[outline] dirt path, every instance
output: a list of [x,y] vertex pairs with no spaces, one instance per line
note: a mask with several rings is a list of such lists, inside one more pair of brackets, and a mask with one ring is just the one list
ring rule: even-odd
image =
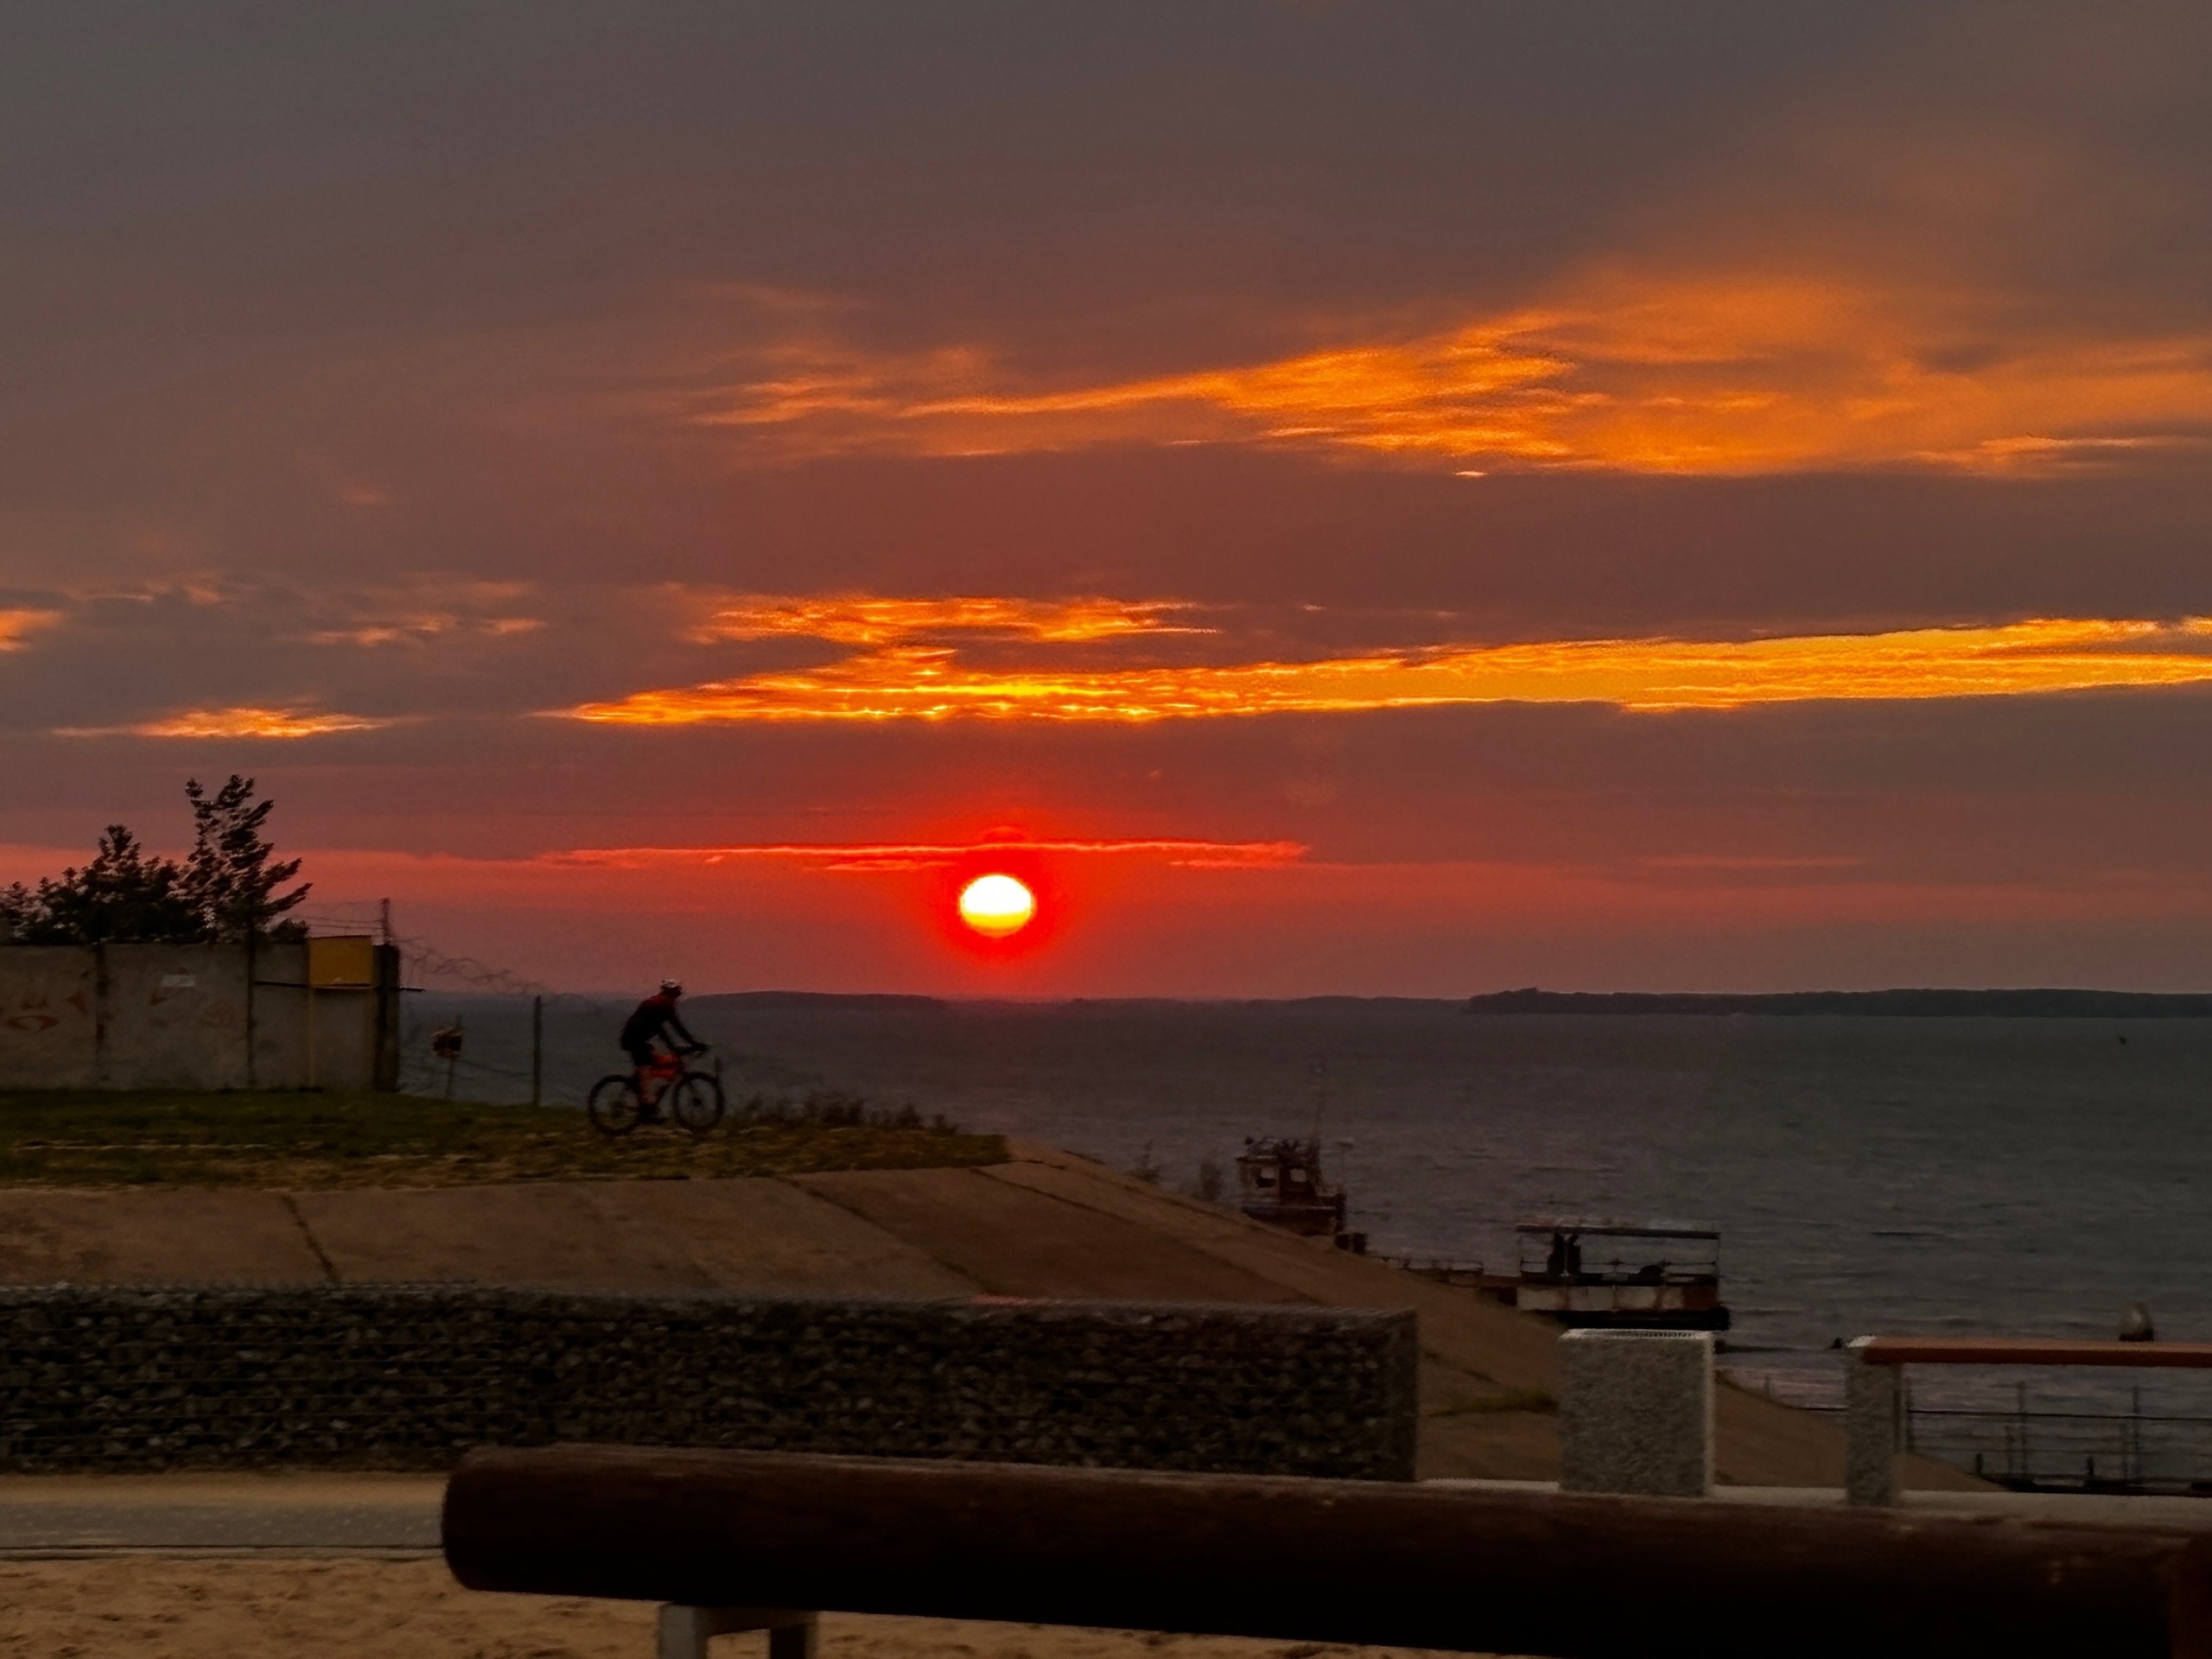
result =
[[446,1483],[442,1476],[381,1474],[186,1474],[152,1475],[49,1475],[0,1477],[0,1557],[18,1559],[46,1553],[115,1549],[168,1551],[188,1555],[228,1550],[435,1552],[440,1548],[440,1517]]

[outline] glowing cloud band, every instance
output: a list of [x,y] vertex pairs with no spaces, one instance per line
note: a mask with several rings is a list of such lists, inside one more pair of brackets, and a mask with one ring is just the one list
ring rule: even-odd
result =
[[1096,597],[1049,601],[992,596],[913,598],[849,594],[803,596],[731,595],[685,635],[698,644],[791,635],[863,646],[878,646],[941,634],[989,635],[1044,643],[1085,643],[1129,636],[1211,632],[1210,629],[1168,623],[1165,617],[1192,607],[1171,601],[1128,601]]
[[719,721],[944,720],[949,718],[1138,722],[1173,719],[1332,713],[1495,702],[1597,702],[1637,710],[1715,709],[1810,701],[1893,701],[2046,694],[2107,688],[2167,687],[2212,682],[2212,622],[2045,619],[1993,626],[1722,641],[1599,639],[1376,653],[1310,661],[1089,669],[1041,666],[1015,671],[966,665],[951,647],[896,647],[871,652],[817,670],[771,673],[633,695],[562,711],[579,721],[663,726]]
[[1287,841],[1230,842],[1194,838],[1141,837],[1090,839],[1011,839],[963,842],[747,843],[695,848],[664,847],[586,849],[541,855],[538,863],[602,869],[639,869],[669,865],[709,866],[758,861],[792,861],[840,871],[882,871],[944,868],[996,849],[1006,853],[1146,857],[1159,860],[1173,867],[1197,868],[1271,868],[1300,862],[1309,850],[1303,843]]
[[2075,324],[2023,323],[2001,294],[1893,287],[1835,276],[1616,270],[1569,283],[1544,302],[1401,338],[1357,339],[1280,359],[1142,378],[1051,387],[982,346],[887,355],[817,335],[788,338],[756,353],[759,372],[677,410],[684,420],[725,431],[741,451],[770,461],[849,453],[961,455],[1065,450],[1112,444],[1245,443],[1384,457],[1461,469],[1455,462],[1725,474],[1887,466],[2012,475],[2045,474],[2212,440],[2212,334],[2098,334]]
[[378,729],[393,722],[355,715],[256,707],[187,709],[141,723],[112,727],[55,728],[54,735],[80,737],[126,735],[162,739],[296,739]]

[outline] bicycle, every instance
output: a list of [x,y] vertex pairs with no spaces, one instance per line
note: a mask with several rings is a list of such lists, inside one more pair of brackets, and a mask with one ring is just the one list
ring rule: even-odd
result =
[[[683,1055],[657,1055],[642,1073],[647,1093],[641,1095],[639,1072],[611,1074],[594,1084],[587,1100],[587,1115],[594,1128],[610,1138],[628,1135],[645,1118],[648,1109],[656,1105],[666,1108],[666,1116],[695,1137],[702,1137],[721,1125],[728,1108],[721,1084],[715,1074],[685,1068]],[[702,1046],[690,1052],[694,1054],[706,1052]]]

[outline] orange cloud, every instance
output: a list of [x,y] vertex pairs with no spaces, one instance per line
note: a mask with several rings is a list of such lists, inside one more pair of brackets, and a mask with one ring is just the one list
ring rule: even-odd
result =
[[1039,642],[1084,643],[1131,635],[1209,632],[1212,630],[1169,624],[1163,618],[1189,607],[1164,601],[1135,602],[1100,598],[1039,601],[1003,597],[899,598],[851,594],[814,597],[752,595],[733,597],[686,636],[701,643],[792,635],[862,646],[880,646],[938,634],[981,633]]
[[245,706],[230,708],[189,709],[138,724],[102,728],[56,728],[54,735],[69,736],[130,735],[169,739],[250,738],[293,739],[381,728],[391,721],[353,715]]
[[2000,625],[1737,640],[1594,639],[1372,653],[1307,661],[1132,667],[996,669],[969,666],[949,647],[892,646],[823,667],[654,690],[562,711],[582,721],[660,726],[719,721],[979,718],[1103,721],[1344,712],[1497,702],[1600,702],[1630,709],[1718,709],[1800,701],[1931,699],[2190,684],[2212,681],[2212,622],[2044,619]]
[[436,640],[467,638],[505,639],[536,632],[546,626],[542,618],[517,613],[513,607],[528,601],[534,591],[531,583],[433,577],[408,582],[391,588],[330,595],[318,606],[349,612],[333,626],[318,628],[302,636],[310,644],[377,647],[393,645],[424,645]]
[[61,613],[51,609],[15,608],[0,610],[0,652],[22,649],[29,636],[59,621]]
[[434,639],[466,634],[491,639],[509,638],[536,632],[546,626],[542,619],[519,616],[468,620],[448,613],[423,613],[341,628],[317,630],[304,636],[308,643],[321,645],[350,645],[369,648],[396,644],[421,644]]
[[2122,336],[2020,323],[1994,295],[1903,289],[1821,276],[1704,275],[1668,278],[1617,273],[1585,279],[1553,301],[1405,338],[1358,340],[1268,361],[1116,382],[1043,386],[978,347],[884,357],[818,337],[787,341],[763,354],[762,375],[716,391],[688,418],[728,430],[753,451],[776,458],[851,452],[952,454],[1075,448],[1109,443],[1253,443],[1454,463],[1728,474],[1903,465],[1999,474],[2042,473],[2212,439],[2212,333]]

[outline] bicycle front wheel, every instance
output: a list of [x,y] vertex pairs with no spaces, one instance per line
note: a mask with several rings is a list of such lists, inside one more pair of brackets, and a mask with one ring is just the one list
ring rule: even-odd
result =
[[642,1106],[633,1077],[624,1074],[613,1074],[602,1078],[593,1089],[588,1099],[587,1114],[593,1127],[605,1136],[620,1137],[635,1129],[642,1116]]
[[726,1101],[720,1082],[709,1074],[690,1071],[683,1075],[671,1088],[668,1100],[672,1117],[678,1125],[696,1136],[709,1134],[721,1122],[726,1110]]

